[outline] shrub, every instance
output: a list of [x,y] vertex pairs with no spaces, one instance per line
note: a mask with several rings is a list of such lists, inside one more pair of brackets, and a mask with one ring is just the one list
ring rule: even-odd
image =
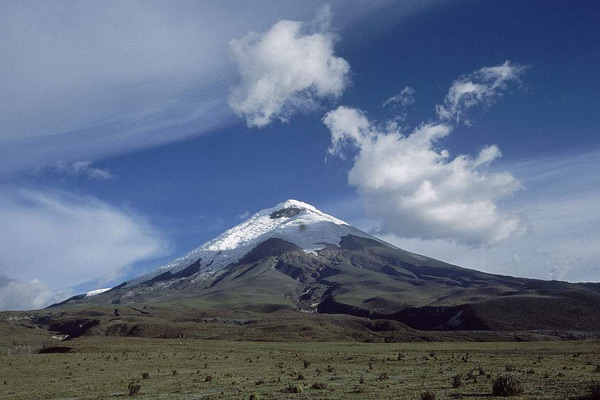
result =
[[497,377],[493,384],[492,390],[492,394],[498,396],[514,396],[519,395],[523,393],[523,389],[518,379],[512,375],[507,374]]
[[314,383],[311,387],[312,389],[321,390],[326,389],[327,385],[323,383]]
[[505,368],[507,372],[512,372],[516,370],[516,367],[513,365],[509,364],[508,366],[507,364]]
[[306,360],[304,360],[303,363],[305,369],[309,367],[311,364],[311,362]]
[[205,378],[205,382],[211,382],[213,379],[211,375],[209,375]]
[[249,396],[248,400],[260,400],[260,396],[258,394],[254,393],[253,393]]
[[298,384],[294,385],[288,385],[288,386],[285,391],[291,393],[303,393],[303,389],[302,385]]
[[143,380],[144,379],[148,379],[150,378],[150,374],[147,372],[145,372],[141,374]]
[[460,374],[453,376],[453,380],[452,387],[455,388],[461,387],[463,383],[462,380],[462,375]]
[[137,395],[141,388],[141,384],[140,386],[139,381],[135,381],[133,380],[129,382],[128,387],[128,395],[130,396],[132,396]]
[[379,380],[385,380],[389,379],[388,373],[384,372],[379,375]]
[[421,400],[437,400],[437,397],[435,393],[430,390],[427,391],[421,394]]

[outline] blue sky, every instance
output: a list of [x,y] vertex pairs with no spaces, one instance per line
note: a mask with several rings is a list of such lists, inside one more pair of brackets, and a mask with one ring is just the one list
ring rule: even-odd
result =
[[113,285],[183,254],[240,222],[243,216],[291,198],[302,200],[406,249],[467,267],[503,274],[574,281],[600,281],[600,106],[600,6],[592,1],[507,1],[257,2],[109,2],[101,7],[93,2],[34,3],[7,2],[0,25],[0,137],[0,309],[40,307],[73,293]]

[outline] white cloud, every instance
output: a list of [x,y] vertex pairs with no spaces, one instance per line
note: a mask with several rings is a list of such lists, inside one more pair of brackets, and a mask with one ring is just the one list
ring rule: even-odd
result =
[[413,88],[406,86],[399,94],[391,97],[386,100],[382,105],[384,107],[391,105],[398,104],[403,107],[405,107],[416,102],[415,95],[415,91]]
[[24,310],[39,309],[49,305],[63,300],[72,295],[72,291],[68,290],[61,290],[57,291],[53,290],[46,284],[36,279],[28,282],[21,282],[9,279],[0,275],[0,310]]
[[600,281],[600,267],[598,263],[600,256],[600,234],[597,227],[600,222],[600,194],[584,196],[574,193],[565,193],[562,186],[549,179],[545,182],[552,188],[553,196],[533,197],[524,202],[512,206],[511,210],[527,223],[529,228],[525,234],[510,238],[492,246],[471,247],[448,239],[425,240],[414,238],[400,238],[393,234],[383,235],[381,238],[399,247],[461,266],[493,273],[541,279],[550,279],[574,281]]
[[232,40],[230,44],[231,51],[237,64],[241,78],[240,85],[233,88],[229,100],[229,104],[237,114],[245,118],[249,127],[263,127],[269,124],[275,119],[285,121],[294,113],[316,109],[319,99],[340,97],[347,84],[350,65],[343,59],[334,55],[335,36],[328,31],[328,8],[318,17],[318,23],[312,25],[297,21],[281,20],[265,33],[250,33],[240,39]]
[[582,281],[600,282],[600,232],[597,228],[600,224],[600,175],[596,173],[600,155],[597,151],[589,154],[566,155],[562,154],[550,158],[532,159],[516,162],[504,163],[503,168],[517,174],[527,188],[522,194],[505,200],[503,204],[504,211],[518,216],[527,230],[523,233],[489,245],[472,246],[450,239],[439,239],[403,238],[393,233],[378,233],[378,228],[382,223],[383,217],[365,215],[363,203],[359,196],[336,201],[324,206],[324,210],[331,209],[338,213],[340,217],[355,226],[405,250],[431,257],[460,266],[498,274],[541,279],[555,279],[573,282]]
[[77,176],[88,176],[89,178],[102,180],[109,179],[113,178],[113,177],[108,170],[92,167],[92,161],[82,161],[84,160],[71,163],[67,168],[68,173]]
[[136,262],[164,255],[167,250],[167,244],[160,233],[141,217],[93,198],[70,195],[62,192],[45,192],[4,187],[0,199],[0,274],[20,283],[13,283],[12,287],[29,284],[37,287],[41,297],[52,298],[44,288],[55,291],[71,287],[94,279],[108,281],[114,279]]
[[[82,0],[39,5],[29,2],[3,3],[0,18],[0,177],[23,170],[80,160],[93,160],[159,145],[202,134],[231,123],[233,113],[227,102],[230,86],[237,73],[229,51],[229,40],[243,36],[250,31],[264,32],[282,19],[307,20],[323,3],[318,0],[297,1],[280,0],[266,6],[259,0],[231,2],[219,0],[164,2],[154,0],[125,2],[116,0],[97,1]],[[431,1],[407,1],[390,9],[391,0],[355,3],[351,8],[343,0],[331,0],[332,5],[337,11],[336,28],[346,29],[375,10],[387,10],[374,18],[400,20],[408,15],[431,5]],[[326,37],[326,24],[317,20],[311,25],[302,25]]]
[[[330,130],[332,137],[331,154],[343,155],[344,147],[356,148],[357,154],[348,176],[349,184],[357,188],[369,214],[382,218],[381,233],[393,233],[401,237],[418,237],[424,239],[448,239],[475,245],[500,241],[523,229],[518,216],[501,213],[497,208],[497,201],[509,196],[523,186],[512,174],[505,172],[490,172],[486,170],[489,164],[501,156],[500,150],[494,145],[483,148],[477,156],[461,155],[452,158],[448,150],[440,148],[440,140],[451,133],[453,126],[443,121],[423,123],[407,135],[403,134],[394,123],[387,122],[380,125],[373,124],[361,110],[341,106],[325,115],[323,121]],[[484,90],[482,85],[478,90],[480,94],[471,99],[456,95],[456,81],[446,98],[457,98],[450,114],[464,119],[466,110],[477,103],[488,104],[500,94],[501,81],[516,76],[521,68],[506,63],[498,67],[482,69],[468,76],[486,81],[492,77],[496,77],[490,87]],[[460,81],[467,82],[464,76]]]
[[237,215],[237,217],[236,218],[240,220],[244,220],[248,218],[251,214],[249,210],[245,210],[242,214]]
[[512,64],[507,61],[500,65],[492,67],[484,67],[470,74],[464,75],[454,81],[442,105],[436,105],[436,110],[438,118],[442,121],[451,122],[461,122],[470,123],[466,115],[469,109],[479,105],[488,106],[494,103],[495,100],[502,95],[502,91],[506,90],[509,83],[520,83],[520,77],[526,68],[522,66]]
[[114,177],[108,170],[95,167],[92,166],[94,162],[83,160],[70,163],[59,163],[52,167],[38,169],[37,172],[44,170],[49,170],[75,177],[87,177],[88,179],[101,180],[113,179]]

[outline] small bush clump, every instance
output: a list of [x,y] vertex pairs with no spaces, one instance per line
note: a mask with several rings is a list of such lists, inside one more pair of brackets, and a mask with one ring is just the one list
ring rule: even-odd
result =
[[507,372],[512,372],[516,370],[516,367],[513,365],[509,364],[508,366],[507,364],[505,368]]
[[518,379],[512,375],[507,374],[498,377],[495,380],[492,387],[492,394],[496,396],[515,396],[519,395],[523,393],[523,389]]
[[303,389],[302,385],[298,384],[294,385],[288,385],[288,386],[285,391],[289,393],[303,393]]
[[132,396],[137,395],[141,388],[141,384],[140,386],[139,381],[135,381],[133,380],[129,382],[128,387],[128,395],[130,396]]
[[421,400],[437,400],[437,397],[435,393],[430,390],[427,391],[421,394]]
[[147,372],[145,372],[141,374],[143,380],[144,379],[148,379],[150,378],[150,374]]
[[248,400],[260,400],[260,396],[258,394],[254,393],[253,393],[249,396]]
[[327,388],[327,385],[324,383],[315,383],[310,387],[313,389],[319,390],[323,390]]
[[463,384],[462,379],[462,375],[460,374],[453,376],[453,380],[452,385],[453,388],[458,388],[462,386]]

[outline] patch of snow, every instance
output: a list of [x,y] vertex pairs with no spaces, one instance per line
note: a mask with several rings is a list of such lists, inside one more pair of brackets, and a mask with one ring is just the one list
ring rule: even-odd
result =
[[112,288],[101,288],[103,289],[98,289],[90,291],[85,294],[85,297],[91,297],[105,292],[111,289]]
[[[143,282],[168,271],[175,273],[200,260],[201,271],[218,271],[228,265],[236,262],[259,244],[270,238],[278,238],[294,244],[301,248],[306,252],[315,252],[322,249],[328,245],[339,245],[341,238],[350,234],[357,236],[372,238],[372,237],[341,220],[320,211],[313,206],[309,204],[295,200],[288,200],[278,204],[274,207],[263,210],[253,215],[245,221],[185,255],[163,266],[152,272],[129,281],[126,286],[130,286]],[[284,216],[272,218],[270,214],[288,208],[299,208],[300,212],[290,217]]]

